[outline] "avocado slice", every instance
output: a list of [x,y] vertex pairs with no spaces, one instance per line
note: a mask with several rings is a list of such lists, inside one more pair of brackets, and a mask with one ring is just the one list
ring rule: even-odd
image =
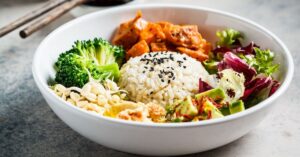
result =
[[224,116],[219,109],[215,106],[214,105],[209,99],[205,99],[204,103],[203,104],[203,110],[205,113],[209,113],[207,112],[211,111],[211,117],[212,119],[217,118],[224,117]]
[[230,115],[229,107],[223,107],[219,109],[224,116]]
[[207,60],[203,62],[203,64],[205,68],[209,73],[210,74],[216,74],[218,72],[217,68],[218,62],[217,62],[213,60]]
[[222,101],[225,97],[225,92],[220,88],[216,88],[214,89],[213,89],[200,93],[196,95],[195,96],[196,100],[200,100],[201,99],[204,97],[208,97],[214,100],[214,101],[218,102]]
[[229,105],[229,110],[231,115],[232,114],[237,113],[245,110],[244,104],[242,100],[237,100],[239,101],[234,102]]
[[193,116],[197,115],[198,113],[197,107],[193,104],[191,96],[187,96],[185,100],[181,102],[179,106],[176,109],[176,111],[182,115],[186,115]]

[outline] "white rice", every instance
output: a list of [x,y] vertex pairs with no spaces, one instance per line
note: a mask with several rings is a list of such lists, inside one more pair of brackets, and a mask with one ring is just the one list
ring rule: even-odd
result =
[[181,100],[185,97],[189,95],[193,95],[198,92],[198,88],[199,78],[213,86],[213,77],[209,75],[201,63],[194,59],[184,54],[173,52],[151,52],[138,57],[131,58],[127,63],[123,65],[120,71],[121,75],[119,82],[120,88],[128,91],[129,98],[133,101],[147,103],[151,102],[159,104],[163,106],[167,104],[171,104],[177,100]]

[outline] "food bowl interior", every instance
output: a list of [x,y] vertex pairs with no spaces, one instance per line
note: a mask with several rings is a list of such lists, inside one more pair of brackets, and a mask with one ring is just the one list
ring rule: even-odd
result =
[[[209,150],[224,145],[237,139],[246,134],[252,128],[260,122],[267,113],[272,105],[272,102],[286,90],[291,80],[293,72],[293,62],[288,50],[280,40],[269,31],[254,23],[243,18],[220,11],[190,6],[167,5],[140,5],[120,7],[97,12],[83,16],[65,24],[57,29],[46,37],[39,46],[35,54],[33,62],[33,75],[37,85],[45,99],[54,112],[67,124],[76,131],[87,138],[105,146],[119,150],[132,153],[146,155],[180,155],[194,153]],[[215,43],[217,39],[216,35],[216,31],[226,28],[232,28],[240,31],[245,35],[244,45],[249,44],[250,41],[254,41],[263,48],[268,48],[275,52],[275,62],[280,64],[280,69],[276,75],[276,79],[283,83],[276,93],[256,106],[239,113],[220,118],[198,122],[180,123],[167,123],[163,124],[157,123],[141,123],[110,118],[98,115],[78,108],[72,105],[69,105],[57,96],[49,89],[48,81],[55,77],[54,63],[60,54],[70,49],[75,40],[86,40],[101,37],[109,41],[120,24],[133,18],[138,10],[141,10],[145,19],[149,21],[166,21],[178,24],[189,24],[198,25],[201,35],[210,42]],[[178,147],[178,143],[181,143],[181,147]]]
[[244,44],[248,44],[252,40],[263,48],[269,48],[275,52],[276,57],[275,62],[280,64],[280,69],[276,76],[281,83],[287,76],[287,71],[285,70],[288,66],[287,60],[288,60],[286,53],[284,49],[277,39],[276,39],[264,29],[252,23],[234,16],[207,9],[198,9],[186,7],[172,6],[133,6],[131,7],[122,7],[93,13],[72,21],[62,26],[50,34],[41,44],[37,51],[33,65],[33,70],[37,77],[36,79],[46,88],[48,85],[48,80],[52,78],[53,79],[55,75],[53,65],[60,53],[70,49],[74,41],[92,39],[96,37],[100,37],[110,40],[120,23],[127,21],[135,17],[136,11],[141,10],[145,19],[149,21],[168,21],[177,24],[193,24],[198,25],[200,32],[204,38],[213,44],[217,39],[215,34],[217,30],[220,30],[226,28],[233,28],[242,32],[245,36]]

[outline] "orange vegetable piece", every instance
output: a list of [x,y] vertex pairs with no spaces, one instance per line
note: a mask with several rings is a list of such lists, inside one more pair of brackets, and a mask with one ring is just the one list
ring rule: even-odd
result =
[[163,30],[166,26],[167,25],[173,25],[169,22],[165,21],[158,21],[160,22],[156,22],[156,24],[159,24]]
[[140,36],[140,40],[145,40],[149,45],[152,42],[160,42],[164,40],[165,39],[165,35],[163,31],[163,30],[160,25],[155,23],[151,23],[149,22],[145,28],[141,31]]
[[181,52],[182,53],[184,53],[193,58],[194,58],[199,61],[206,61],[204,60],[208,59],[208,55],[206,54],[205,54],[204,50],[200,49],[196,50],[189,49],[185,47],[177,47],[177,50]]
[[122,23],[114,36],[112,40],[112,43],[116,45],[122,45],[126,51],[127,50],[130,49],[133,45],[139,41],[139,35],[142,30],[146,27],[148,22],[141,18],[142,16],[141,12],[138,12],[135,18],[134,19],[124,23]]
[[181,26],[179,25],[167,24],[164,28],[164,32],[166,36],[166,39],[173,44],[182,47],[184,47],[196,49],[199,48],[202,41],[202,37],[198,31],[198,27],[195,25],[185,25]]
[[211,43],[208,42],[204,39],[203,39],[201,44],[200,45],[201,49],[203,49],[205,54],[209,54],[210,51],[211,53],[212,47]]
[[167,46],[165,42],[155,43],[154,42],[150,44],[151,50],[152,52],[159,51],[167,51],[168,50]]
[[149,46],[148,45],[146,41],[144,40],[142,40],[137,43],[126,52],[126,57],[127,61],[130,57],[134,57],[142,55],[142,54],[150,52]]

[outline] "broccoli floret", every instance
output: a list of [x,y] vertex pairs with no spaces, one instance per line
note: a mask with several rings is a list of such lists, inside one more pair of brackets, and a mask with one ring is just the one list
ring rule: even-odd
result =
[[103,80],[107,78],[118,80],[120,74],[119,71],[119,65],[123,64],[124,56],[125,52],[122,47],[114,46],[107,41],[98,37],[93,40],[83,41],[76,41],[71,50],[65,52],[61,54],[55,64],[55,68],[57,72],[55,79],[56,82],[62,84],[67,87],[76,86],[81,87],[89,81],[90,77],[97,80]]

